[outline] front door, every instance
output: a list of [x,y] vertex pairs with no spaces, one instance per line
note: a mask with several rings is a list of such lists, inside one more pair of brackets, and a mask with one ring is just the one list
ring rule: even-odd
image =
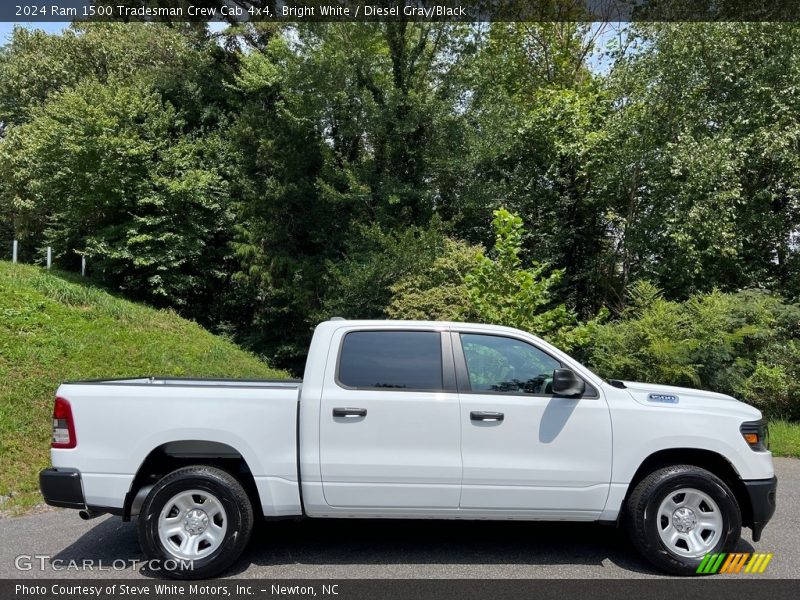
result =
[[455,385],[449,333],[431,330],[350,330],[334,338],[329,358],[320,416],[320,460],[324,497],[328,506],[365,511],[372,509],[458,509],[461,475],[459,400]]
[[551,391],[553,369],[562,367],[562,363],[530,341],[521,338],[464,331],[452,334],[461,401],[463,484],[460,505],[461,509],[472,509],[522,512],[536,518],[596,518],[603,509],[608,494],[611,475],[611,426],[609,410],[603,397],[587,382],[587,391],[582,398],[555,397]]

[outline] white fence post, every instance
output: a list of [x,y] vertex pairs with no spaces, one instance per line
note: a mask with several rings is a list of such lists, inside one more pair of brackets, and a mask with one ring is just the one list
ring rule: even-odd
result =
[[81,275],[85,277],[86,269],[86,259],[85,255],[81,255]]
[[12,249],[12,263],[17,263],[18,257],[18,242],[15,238],[15,240],[13,240]]
[[51,267],[52,263],[52,249],[49,245],[47,248],[47,267],[48,271]]

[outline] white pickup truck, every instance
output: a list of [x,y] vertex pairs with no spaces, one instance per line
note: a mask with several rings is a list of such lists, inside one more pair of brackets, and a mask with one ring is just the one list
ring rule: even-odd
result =
[[675,574],[694,573],[705,554],[734,550],[743,526],[751,527],[755,542],[774,512],[776,483],[765,423],[759,411],[728,396],[710,392],[648,384],[604,380],[550,344],[530,334],[501,326],[440,322],[333,320],[319,324],[314,333],[302,382],[147,378],[63,383],[58,389],[53,418],[52,467],[40,473],[40,488],[48,504],[80,509],[83,519],[110,512],[127,520],[137,514],[141,547],[150,560],[172,561],[170,577],[197,578],[217,575],[235,562],[248,542],[256,514],[271,518],[433,518],[595,521],[624,524],[637,548],[657,567]]

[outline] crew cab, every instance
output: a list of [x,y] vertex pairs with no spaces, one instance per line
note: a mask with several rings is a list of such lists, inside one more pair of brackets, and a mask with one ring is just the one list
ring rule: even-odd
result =
[[705,554],[734,550],[746,525],[756,542],[775,509],[776,484],[765,422],[758,410],[729,396],[707,391],[630,382],[606,381],[552,345],[523,331],[495,325],[420,321],[353,321],[334,319],[317,325],[311,341],[303,381],[148,378],[66,382],[58,388],[53,417],[52,466],[40,474],[40,488],[48,505],[80,509],[83,519],[110,512],[127,520],[137,515],[140,546],[150,560],[172,561],[169,577],[199,578],[217,575],[235,563],[248,542],[255,518],[409,518],[596,521],[626,526],[636,547],[658,568],[676,574],[694,573]]

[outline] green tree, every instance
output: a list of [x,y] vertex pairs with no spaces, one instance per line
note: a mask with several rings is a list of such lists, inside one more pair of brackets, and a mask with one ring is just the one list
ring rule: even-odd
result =
[[798,101],[796,92],[800,30],[791,24],[739,23],[649,24],[633,25],[629,33],[634,43],[621,52],[607,81],[607,90],[616,101],[608,123],[608,143],[598,152],[608,158],[597,182],[598,193],[607,198],[609,228],[619,240],[622,286],[639,277],[655,280],[670,298],[685,298],[694,291],[763,286],[796,294],[797,245],[794,240],[800,221],[798,210]]
[[595,151],[604,134],[604,122],[611,102],[586,63],[602,27],[576,23],[493,23],[478,34],[473,60],[465,61],[468,75],[465,85],[466,157],[451,167],[458,174],[446,199],[452,204],[456,231],[471,241],[489,245],[492,233],[485,216],[487,208],[505,207],[521,216],[526,226],[523,249],[525,258],[568,268],[553,294],[577,309],[582,317],[592,317],[604,303],[614,266],[608,260],[603,200],[593,193],[597,170],[602,168]]
[[[385,254],[387,239],[422,249],[409,255],[419,267],[429,254],[426,232],[436,228],[438,157],[447,154],[454,99],[449,76],[461,25],[393,23],[359,24],[329,24],[301,26],[278,33],[256,51],[243,54],[235,88],[240,109],[228,132],[234,165],[231,190],[239,208],[239,233],[235,246],[242,265],[236,280],[260,299],[239,326],[261,340],[259,349],[299,371],[311,331],[320,315],[380,316],[391,296],[390,286],[411,271]],[[419,245],[410,238],[419,235]]]
[[60,34],[49,34],[37,29],[30,30],[20,26],[13,28],[10,41],[0,54],[0,121],[5,125],[25,123],[30,117],[30,111],[46,102],[52,95],[66,90],[85,80],[91,80],[103,83],[113,79],[136,77],[164,93],[176,105],[186,102],[196,102],[195,112],[214,112],[213,96],[219,92],[219,78],[228,72],[222,55],[206,32],[197,30],[190,24],[180,24],[172,27],[154,23],[87,23],[73,25]]
[[523,232],[522,219],[504,209],[494,210],[493,228],[495,232],[495,243],[491,256],[483,256],[475,268],[465,276],[468,296],[473,310],[483,322],[511,326],[531,332],[566,347],[570,346],[570,331],[577,323],[576,315],[563,304],[556,304],[551,296],[552,289],[563,277],[563,270],[550,269],[548,265],[534,262],[527,268],[523,267],[521,255]]
[[0,167],[5,185],[2,203],[16,214],[18,236],[27,232],[30,243],[53,246],[56,260],[66,266],[77,265],[78,253],[88,256],[91,269],[107,283],[134,297],[144,297],[159,305],[185,306],[201,301],[218,285],[231,213],[225,203],[226,185],[215,167],[215,140],[186,138],[180,130],[180,119],[174,108],[144,84],[106,83],[86,82],[52,96],[45,105],[32,110],[28,123],[11,128],[0,144]]

